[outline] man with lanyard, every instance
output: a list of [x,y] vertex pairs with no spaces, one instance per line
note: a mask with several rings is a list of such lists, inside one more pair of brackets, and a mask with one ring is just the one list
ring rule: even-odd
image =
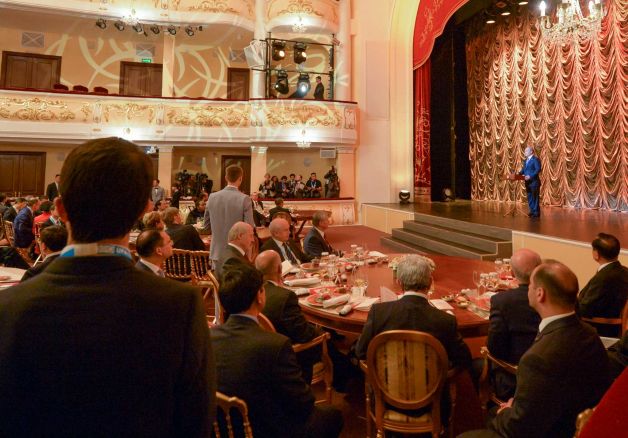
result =
[[[0,298],[0,409],[11,414],[0,416],[0,429],[5,436],[59,436],[66,432],[76,436],[92,436],[96,426],[103,436],[173,436],[208,437],[214,411],[215,385],[213,357],[202,301],[196,289],[135,269],[128,245],[131,226],[147,209],[153,175],[151,160],[135,145],[117,137],[90,141],[74,149],[68,156],[62,168],[61,197],[54,200],[61,218],[67,224],[69,246],[38,276],[4,291]],[[92,191],[94,177],[108,190]],[[116,211],[116,220],[110,220],[110,211]]]
[[322,190],[322,183],[317,179],[317,175],[313,172],[310,177],[306,184],[305,191],[307,193],[307,197],[314,198],[320,198]]

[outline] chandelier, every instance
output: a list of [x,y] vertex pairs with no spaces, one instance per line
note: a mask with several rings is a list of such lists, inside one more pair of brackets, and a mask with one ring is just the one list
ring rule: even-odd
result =
[[303,17],[299,16],[298,21],[293,24],[292,28],[293,32],[298,33],[305,33],[308,29],[303,22],[302,18]]
[[555,17],[551,17],[546,14],[547,5],[545,1],[541,1],[539,6],[541,11],[540,24],[544,37],[553,43],[563,45],[577,42],[581,38],[594,38],[600,30],[601,26],[601,21],[605,14],[604,8],[600,0],[590,0],[588,3],[588,13],[585,17],[581,9],[579,0],[561,0],[556,9]]
[[310,148],[311,144],[311,142],[307,140],[305,128],[301,132],[301,138],[296,141],[296,143],[297,147],[303,149]]

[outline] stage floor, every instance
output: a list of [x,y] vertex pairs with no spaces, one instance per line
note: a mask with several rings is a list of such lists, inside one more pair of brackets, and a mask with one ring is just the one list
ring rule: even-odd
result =
[[[391,203],[367,204],[405,212],[413,212],[446,217],[463,221],[484,224],[519,231],[590,243],[598,232],[603,232],[613,234],[620,240],[622,248],[628,248],[628,212],[614,212],[603,210],[575,209],[556,207],[541,207],[541,219],[532,219],[522,215],[510,216],[502,216],[511,208],[508,204],[491,201],[475,201],[460,200],[453,202],[414,203],[405,205],[397,203]],[[527,211],[527,205],[521,209]]]

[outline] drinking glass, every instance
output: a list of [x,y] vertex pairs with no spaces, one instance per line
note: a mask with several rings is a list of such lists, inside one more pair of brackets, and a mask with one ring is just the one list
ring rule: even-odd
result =
[[360,297],[365,297],[368,286],[368,275],[366,270],[362,269],[356,269],[354,273],[353,280],[353,287],[357,289],[357,294],[358,292]]

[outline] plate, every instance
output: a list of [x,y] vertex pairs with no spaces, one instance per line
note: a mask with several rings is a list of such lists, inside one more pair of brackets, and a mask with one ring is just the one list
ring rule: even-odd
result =
[[321,266],[315,267],[314,267],[312,263],[308,262],[309,263],[303,263],[300,265],[301,269],[302,269],[307,272],[316,272],[325,268],[319,267]]
[[10,281],[11,280],[11,276],[0,276],[0,282]]
[[339,291],[338,288],[328,287],[320,287],[316,288],[310,289],[310,295],[305,299],[307,302],[309,304],[316,307],[323,307],[323,302],[320,298],[320,293],[324,290],[329,291],[325,293],[324,298],[325,300],[331,298],[343,295],[347,292],[345,291]]

